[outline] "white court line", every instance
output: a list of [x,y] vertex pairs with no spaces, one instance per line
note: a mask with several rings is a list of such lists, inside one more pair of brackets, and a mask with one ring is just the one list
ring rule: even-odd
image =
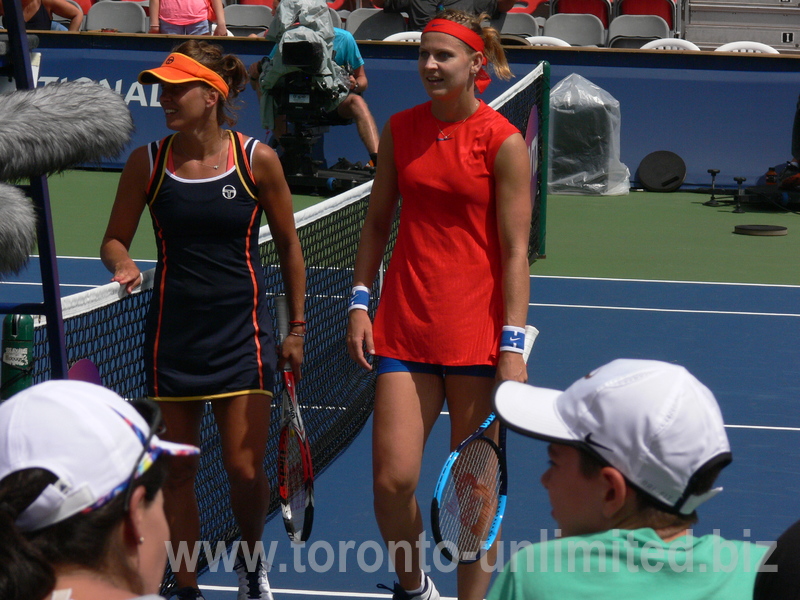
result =
[[[725,428],[738,429],[770,430],[777,431],[796,431],[800,432],[800,427],[772,426],[743,425],[725,424]],[[445,415],[449,416],[449,411],[442,411],[439,415]]]
[[800,317],[800,314],[794,313],[781,313],[759,312],[707,310],[683,309],[674,309],[639,307],[606,306],[600,305],[561,304],[551,303],[530,303],[529,306],[546,307],[571,308],[628,311],[653,312],[699,314],[733,315],[740,316],[759,316],[782,317]]
[[530,275],[531,279],[554,279],[575,280],[598,281],[635,282],[636,283],[656,283],[679,284],[702,285],[743,286],[741,287],[769,287],[798,289],[800,286],[788,284],[770,284],[754,283],[732,282],[691,281],[671,280],[645,279],[609,278],[591,277],[552,276],[540,275]]
[[[100,261],[100,257],[73,256],[65,255],[57,255],[57,259],[83,260]],[[133,258],[134,262],[154,263],[158,262],[154,259],[145,259]],[[28,258],[40,258],[40,255],[32,254]]]
[[771,430],[780,431],[800,431],[800,427],[769,426],[763,426],[741,425],[725,425],[726,428],[751,429]]
[[[278,594],[318,596],[327,597],[364,598],[391,598],[392,594],[374,593],[364,593],[348,591],[337,592],[333,591],[309,590],[281,589],[273,588],[272,592]],[[230,592],[234,593],[238,593],[238,587],[207,585],[200,584],[198,587],[202,590]],[[457,600],[457,598],[441,596],[442,600]]]
[[[68,287],[93,288],[101,287],[100,285],[90,284],[74,284],[59,282],[59,286]],[[3,284],[6,285],[31,286],[41,287],[43,285],[39,282],[8,282],[4,281]]]

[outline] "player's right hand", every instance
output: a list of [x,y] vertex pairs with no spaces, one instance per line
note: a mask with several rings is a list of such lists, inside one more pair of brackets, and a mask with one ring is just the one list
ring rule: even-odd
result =
[[138,267],[132,261],[116,268],[114,276],[111,279],[112,282],[117,282],[124,287],[127,293],[130,294],[138,288],[142,282],[142,275]]
[[363,310],[357,309],[349,312],[347,337],[347,346],[350,357],[360,366],[367,370],[371,370],[373,368],[366,359],[364,352],[366,351],[369,355],[375,355],[372,326],[368,313]]

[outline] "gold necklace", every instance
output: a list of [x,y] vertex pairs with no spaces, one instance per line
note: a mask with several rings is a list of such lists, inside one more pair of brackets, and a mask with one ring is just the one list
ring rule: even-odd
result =
[[460,121],[453,130],[452,130],[447,134],[444,133],[441,127],[437,123],[437,127],[439,131],[440,136],[435,139],[438,141],[446,141],[451,139],[454,134],[464,123],[469,117],[467,117]]
[[478,102],[478,106],[474,109],[472,113],[462,120],[457,123],[454,129],[453,129],[446,135],[440,126],[437,118],[437,126],[440,135],[436,139],[436,141],[447,141],[453,138],[453,136],[458,129],[472,116],[476,113],[480,105]]
[[181,138],[179,138],[180,143],[181,147],[180,151],[187,159],[192,160],[203,166],[216,170],[218,170],[222,162],[222,155],[225,150],[227,150],[227,144],[223,144],[223,147],[218,156],[218,161],[216,166],[206,164],[200,161],[200,159],[193,158],[183,149]]

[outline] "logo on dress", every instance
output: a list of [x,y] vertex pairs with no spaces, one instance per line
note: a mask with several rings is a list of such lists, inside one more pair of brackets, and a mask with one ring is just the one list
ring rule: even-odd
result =
[[225,185],[222,189],[222,193],[224,198],[229,200],[235,198],[237,194],[234,185]]

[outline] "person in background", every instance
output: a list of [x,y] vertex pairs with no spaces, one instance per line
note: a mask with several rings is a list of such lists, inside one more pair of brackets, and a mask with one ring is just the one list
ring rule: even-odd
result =
[[[22,10],[26,30],[57,31],[79,31],[83,22],[84,14],[80,7],[66,0],[21,0]],[[69,25],[65,26],[58,22],[53,20],[53,14],[69,20]],[[0,2],[0,17],[4,14],[3,6]]]
[[216,23],[213,33],[216,36],[227,36],[223,0],[188,0],[184,1],[172,0],[149,0],[150,33],[174,35],[208,35],[212,34],[212,21]]
[[[199,445],[203,415],[209,403],[219,431],[224,466],[230,485],[231,507],[242,535],[235,569],[239,579],[239,599],[272,600],[265,557],[260,549],[271,489],[264,470],[276,365],[276,351],[258,242],[260,220],[266,214],[278,254],[290,319],[290,334],[281,346],[279,368],[288,363],[299,380],[303,361],[305,277],[304,261],[294,222],[292,198],[276,153],[264,143],[224,127],[235,124],[230,103],[246,85],[247,71],[240,59],[205,41],[189,40],[178,46],[159,67],[140,73],[139,83],[162,85],[160,100],[168,128],[177,133],[133,151],[123,169],[100,255],[115,280],[129,292],[141,282],[141,273],[128,252],[145,206],[150,210],[159,251],[152,299],[145,327],[145,370],[149,396],[160,403],[170,440]],[[164,496],[175,548],[183,541],[191,548],[200,537],[200,517],[194,486],[199,462],[195,457],[172,460]],[[175,573],[180,600],[200,598],[196,573],[185,565]]]
[[[348,73],[350,92],[331,114],[330,118],[345,121],[355,121],[359,136],[369,156],[372,167],[377,163],[379,139],[379,134],[375,121],[363,96],[369,86],[363,59],[355,39],[351,33],[343,29],[333,27],[334,37],[333,41],[334,61]],[[259,81],[261,62],[251,64],[249,74],[252,88],[260,95],[261,91]],[[287,130],[285,115],[279,115],[276,121],[273,137],[276,142]],[[270,58],[274,55],[276,44],[271,53]]]
[[436,13],[446,9],[459,10],[475,15],[484,13],[491,17],[507,12],[514,6],[516,0],[371,0],[374,6],[392,12],[403,12],[408,14],[408,29],[421,31]]
[[791,148],[792,154],[792,160],[787,163],[779,176],[779,185],[780,189],[795,191],[800,191],[800,98],[799,96],[793,123]]
[[553,516],[560,530],[560,538],[527,546],[512,557],[493,585],[487,600],[563,600],[569,598],[615,599],[632,598],[698,600],[749,600],[753,597],[754,581],[767,548],[749,542],[725,540],[715,534],[695,538],[690,528],[698,521],[697,508],[722,490],[713,486],[719,472],[733,460],[720,409],[711,391],[681,366],[658,361],[618,359],[587,374],[563,392],[511,382],[500,383],[493,395],[496,414],[511,430],[548,442],[549,467],[540,479],[549,496]]
[[[522,354],[530,286],[527,255],[531,213],[529,153],[521,133],[497,112],[476,97],[491,81],[483,66],[491,63],[496,75],[507,80],[512,76],[495,28],[481,26],[485,16],[450,10],[442,12],[422,31],[417,70],[430,101],[393,115],[381,136],[378,165],[356,258],[347,335],[348,354],[362,367],[372,369],[364,354],[377,357],[377,384],[373,422],[373,487],[376,519],[387,547],[395,547],[392,558],[398,580],[392,592],[395,600],[440,598],[431,578],[422,571],[419,543],[423,532],[422,515],[415,495],[425,443],[446,401],[450,414],[450,444],[451,450],[477,428],[491,412],[491,391],[498,380],[526,381],[527,373]],[[399,231],[373,325],[368,315],[369,293],[382,261],[400,197],[402,201]],[[462,600],[483,600],[491,574],[478,562],[458,567],[458,597]],[[489,552],[487,562],[493,564],[496,547]]]
[[0,405],[0,598],[7,600],[161,600],[157,595],[166,566],[169,531],[163,507],[162,485],[166,474],[165,456],[198,454],[197,447],[163,442],[156,433],[160,424],[158,407],[150,401],[126,402],[113,392],[95,384],[77,381],[53,380],[24,389]]

